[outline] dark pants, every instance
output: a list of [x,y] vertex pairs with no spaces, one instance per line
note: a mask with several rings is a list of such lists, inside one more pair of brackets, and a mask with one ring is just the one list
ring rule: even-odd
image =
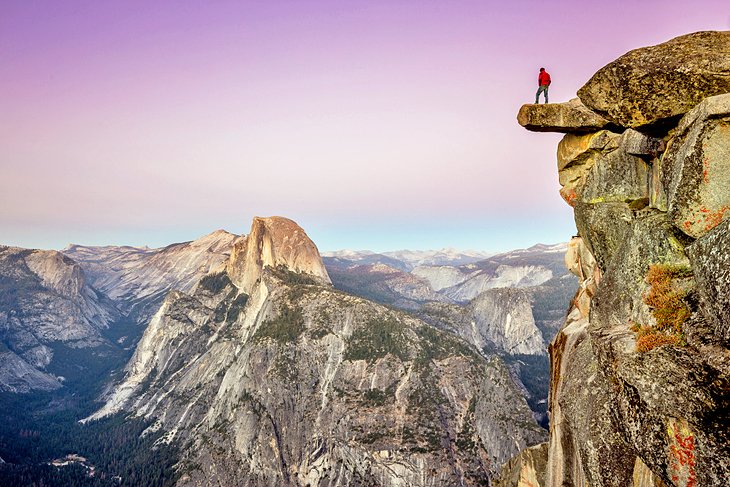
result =
[[548,91],[549,85],[542,85],[537,89],[535,104],[539,104],[539,100],[540,94],[544,92],[545,102],[546,103],[548,103]]

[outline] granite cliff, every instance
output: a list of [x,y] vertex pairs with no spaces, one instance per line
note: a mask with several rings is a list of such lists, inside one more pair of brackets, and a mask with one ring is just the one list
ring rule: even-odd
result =
[[524,451],[502,468],[500,486],[726,486],[730,475],[730,300],[730,38],[730,32],[699,32],[628,53],[598,71],[578,93],[579,99],[564,104],[523,106],[517,120],[529,130],[566,132],[557,150],[561,196],[573,207],[578,231],[566,255],[566,264],[581,282],[565,323],[551,345],[550,442]]
[[79,265],[71,259],[56,251],[34,250],[0,246],[0,391],[25,392],[32,390],[50,390],[62,387],[64,379],[60,369],[52,367],[59,361],[54,359],[60,354],[66,355],[77,350],[87,350],[86,354],[105,353],[110,345],[103,332],[121,315],[114,304],[103,294],[98,292],[89,285]]
[[204,277],[190,293],[170,292],[150,323],[126,369],[126,376],[91,420],[119,412],[154,421],[153,429],[164,432],[164,440],[180,447],[183,454],[178,464],[179,485],[374,485],[393,486],[482,485],[490,481],[500,464],[524,447],[546,440],[546,435],[533,418],[507,367],[497,356],[487,359],[465,341],[409,315],[333,289],[315,245],[293,221],[278,217],[255,218],[249,235],[237,243],[225,267]]
[[193,241],[172,244],[165,247],[152,249],[145,247],[113,246],[98,247],[77,245],[70,245],[61,252],[71,258],[81,266],[91,286],[109,296],[125,314],[138,323],[146,325],[150,318],[159,307],[165,295],[171,290],[190,291],[202,276],[215,269],[227,261],[234,243],[240,236],[222,230],[218,230]]

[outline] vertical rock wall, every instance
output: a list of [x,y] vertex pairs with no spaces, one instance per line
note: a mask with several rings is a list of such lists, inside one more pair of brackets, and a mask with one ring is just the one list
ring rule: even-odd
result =
[[518,121],[529,130],[567,132],[558,149],[558,167],[562,198],[573,207],[579,236],[572,241],[565,261],[582,282],[565,324],[550,348],[552,364],[550,401],[551,427],[546,468],[529,481],[515,480],[514,472],[526,466],[518,458],[505,468],[500,485],[541,486],[726,486],[730,480],[730,314],[730,126],[730,32],[701,32],[631,52],[600,70],[579,92],[580,99],[564,104],[521,107]]

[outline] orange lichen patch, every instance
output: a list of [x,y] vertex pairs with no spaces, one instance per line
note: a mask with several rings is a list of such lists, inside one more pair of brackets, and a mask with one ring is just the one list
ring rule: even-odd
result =
[[695,438],[686,421],[671,419],[667,428],[667,433],[669,441],[669,453],[668,472],[675,485],[687,487],[697,487],[697,481],[695,467],[696,462],[695,457]]
[[704,219],[705,226],[703,230],[708,231],[718,225],[723,221],[724,215],[730,208],[729,206],[725,206],[715,211],[710,211],[703,207],[701,210],[705,212]]
[[682,224],[686,232],[689,233],[694,229],[695,231],[700,230],[705,233],[711,230],[722,222],[726,213],[730,210],[730,206],[724,206],[715,210],[711,210],[702,205],[697,212],[693,215],[694,219],[691,218],[683,221]]
[[560,194],[566,203],[572,207],[574,207],[578,197],[577,194],[573,188],[564,187],[560,190]]

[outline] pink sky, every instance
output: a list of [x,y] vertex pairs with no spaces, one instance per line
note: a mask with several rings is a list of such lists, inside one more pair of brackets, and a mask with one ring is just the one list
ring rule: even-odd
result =
[[192,2],[0,1],[0,244],[59,249],[67,243],[157,245],[187,240],[221,227],[237,233],[247,232],[252,216],[278,214],[298,220],[323,250],[349,247],[375,249],[454,247],[496,250],[568,239],[574,231],[572,213],[559,197],[554,154],[559,134],[529,134],[514,122],[519,105],[534,99],[537,69],[543,65],[552,73],[551,101],[568,101],[596,70],[630,49],[655,44],[691,31],[730,29],[730,9],[726,1],[647,1],[638,2],[568,1],[396,2],[292,1],[282,2],[198,1]]

